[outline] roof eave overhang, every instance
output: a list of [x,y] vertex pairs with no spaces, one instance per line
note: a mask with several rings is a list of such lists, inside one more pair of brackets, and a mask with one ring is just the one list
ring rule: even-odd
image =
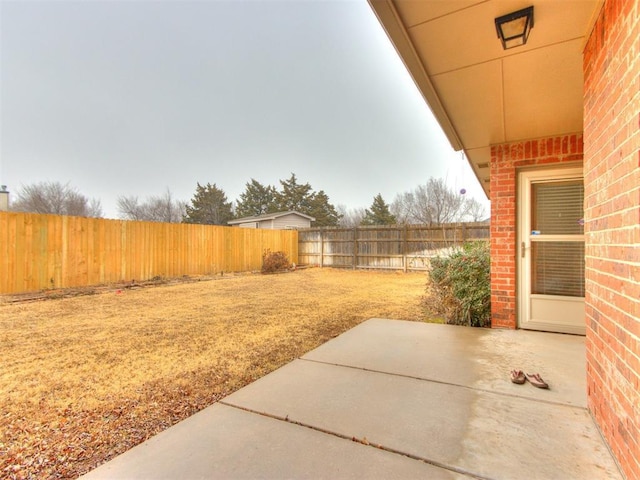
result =
[[430,109],[441,127],[452,147],[456,151],[463,150],[463,145],[429,77],[422,64],[396,9],[391,0],[369,0],[369,4],[386,32],[399,55],[408,70]]

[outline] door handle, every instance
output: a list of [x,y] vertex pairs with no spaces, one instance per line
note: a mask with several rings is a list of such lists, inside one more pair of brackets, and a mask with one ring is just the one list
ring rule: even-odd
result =
[[526,248],[526,243],[523,241],[521,244],[521,258],[525,258],[525,250],[527,247]]

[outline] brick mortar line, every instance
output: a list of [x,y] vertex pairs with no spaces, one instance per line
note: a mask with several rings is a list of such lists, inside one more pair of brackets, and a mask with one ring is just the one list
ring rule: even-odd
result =
[[[619,216],[626,213],[634,211],[638,209],[638,205],[633,205],[633,204],[625,208],[613,211],[609,213],[599,215],[594,217],[590,219],[590,223],[591,222],[615,216]],[[625,193],[609,199],[605,202],[598,202],[591,206],[589,206],[584,210],[591,210],[595,209],[604,205],[608,205],[628,194],[626,191]],[[631,228],[634,226],[632,225],[624,225],[615,229]],[[632,193],[639,189],[628,190]],[[604,230],[594,230],[596,232],[600,232]],[[599,191],[594,195],[601,193]]]
[[[592,242],[588,245],[595,247],[599,247],[603,246],[608,247],[616,247],[625,248],[638,245],[634,243],[609,243],[602,241],[598,243]],[[626,260],[622,259],[616,260],[604,259],[607,263],[612,263],[616,264],[618,263],[627,264],[637,264],[639,261]],[[615,232],[626,231],[634,231],[638,226],[627,227],[615,230]],[[602,257],[595,255],[585,255],[585,258],[588,258],[602,260]],[[604,233],[614,230],[608,230],[606,231],[598,231]],[[590,232],[590,235],[595,236],[594,232]]]
[[[633,318],[632,314],[624,309],[609,301],[599,296],[597,296],[598,303],[605,305],[609,307],[614,311],[621,314],[626,317]],[[638,299],[633,298],[623,295],[616,291],[611,289],[607,289],[608,291],[616,294],[616,295],[625,299],[630,299],[633,303],[638,302]],[[611,322],[620,324],[614,320]],[[599,310],[601,314],[602,313],[600,308]]]
[[[630,285],[636,285],[640,284],[640,282],[634,280],[627,277],[623,277],[614,275],[610,275],[605,272],[591,267],[588,271],[597,273],[605,277],[605,280],[618,280]],[[613,293],[617,296],[621,296],[629,299],[633,301],[638,301],[637,297],[630,296],[626,294],[615,288],[610,287],[593,279],[589,278],[589,282],[609,292]],[[638,265],[637,262],[634,264],[629,264],[634,267]]]

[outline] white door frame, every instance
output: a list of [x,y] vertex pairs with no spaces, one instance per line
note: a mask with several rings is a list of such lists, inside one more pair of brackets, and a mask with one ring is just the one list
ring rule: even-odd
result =
[[[518,287],[517,291],[518,315],[518,328],[577,334],[585,335],[586,327],[584,311],[584,298],[546,295],[531,295],[531,245],[533,235],[531,229],[531,189],[533,183],[550,182],[577,179],[583,180],[583,167],[565,167],[553,169],[542,169],[523,171],[518,174],[517,243]],[[568,239],[575,240],[576,235],[552,235],[544,236],[535,236],[535,240],[563,241]],[[550,312],[550,305],[553,310],[558,309],[568,312],[561,319],[551,320],[545,316],[545,311]],[[545,306],[546,301],[554,303]],[[536,303],[540,308],[532,306]]]

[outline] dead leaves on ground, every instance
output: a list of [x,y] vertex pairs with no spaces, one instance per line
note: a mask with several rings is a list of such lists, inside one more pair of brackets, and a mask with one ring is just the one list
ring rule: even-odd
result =
[[83,410],[71,404],[66,409],[50,408],[45,402],[23,416],[6,413],[0,421],[3,433],[0,448],[2,454],[0,477],[12,479],[52,478],[74,478],[86,472],[217,401],[228,393],[224,389],[226,382],[221,378],[214,378],[201,373],[194,373],[188,388],[180,387],[185,382],[151,382],[136,397],[107,399],[103,407],[90,410]]
[[[13,479],[73,479],[123,452],[365,320],[374,317],[422,320],[420,302],[426,279],[418,274],[311,269],[278,276],[249,275],[214,281],[154,287],[120,294],[108,291],[94,295],[24,303],[0,304],[0,324],[4,341],[0,343],[0,354],[5,362],[0,377],[0,478]],[[78,352],[88,352],[78,360]]]

